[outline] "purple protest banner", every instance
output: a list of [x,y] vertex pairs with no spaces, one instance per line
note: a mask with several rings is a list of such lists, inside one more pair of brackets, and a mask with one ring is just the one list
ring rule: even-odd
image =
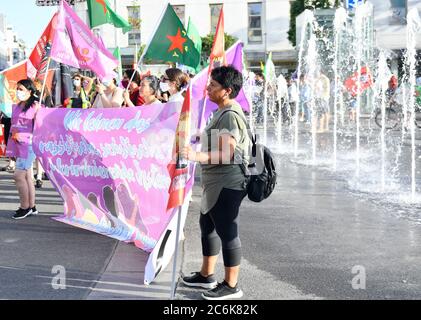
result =
[[169,195],[168,191],[171,181],[167,167],[171,161],[176,129],[181,109],[181,103],[168,103],[168,104],[119,109],[44,109],[39,111],[36,120],[33,143],[34,149],[50,179],[65,202],[65,213],[56,220],[89,230],[126,242],[134,242],[137,247],[149,252],[154,248],[172,217],[173,213],[166,210]]

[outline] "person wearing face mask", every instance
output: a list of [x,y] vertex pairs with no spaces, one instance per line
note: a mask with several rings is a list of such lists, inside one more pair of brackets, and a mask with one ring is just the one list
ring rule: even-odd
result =
[[[125,95],[129,94],[129,98],[130,102],[125,100],[125,105],[129,107],[133,105],[136,106],[140,106],[144,104],[145,102],[139,92],[140,87],[141,79],[139,72],[138,72],[133,69],[128,69],[130,70],[126,70],[125,75],[127,75],[128,79],[127,85],[125,87],[127,89],[124,93]],[[132,79],[132,82],[129,80]],[[124,82],[123,85],[124,86]]]
[[[144,102],[143,105],[161,104],[157,96],[159,92],[159,79],[154,76],[145,76],[142,80],[140,84],[138,92],[140,96]],[[137,106],[131,101],[129,93],[125,90],[124,95],[125,102],[128,107],[132,107]]]
[[74,94],[72,98],[68,100],[68,102],[66,105],[67,108],[79,108],[86,109],[91,107],[88,94],[91,90],[93,81],[91,78],[82,76],[78,73],[73,75],[73,80]]
[[123,89],[116,86],[116,79],[103,79],[102,83],[99,79],[97,79],[96,88],[97,95],[96,96],[93,103],[93,108],[121,108],[123,104],[124,100],[123,95]]
[[168,68],[165,72],[161,79],[160,85],[160,89],[162,93],[168,92],[170,95],[168,102],[184,102],[184,94],[185,94],[184,90],[187,86],[190,80],[189,76],[177,68]]
[[16,168],[14,176],[20,199],[20,206],[13,216],[13,219],[23,219],[30,215],[34,215],[38,214],[35,204],[35,189],[32,178],[33,173],[32,169],[35,156],[32,146],[33,130],[35,117],[40,105],[37,101],[39,95],[33,82],[30,78],[18,81],[16,95],[19,103],[13,106],[12,117],[12,121],[10,137],[6,152],[6,156],[16,158]]

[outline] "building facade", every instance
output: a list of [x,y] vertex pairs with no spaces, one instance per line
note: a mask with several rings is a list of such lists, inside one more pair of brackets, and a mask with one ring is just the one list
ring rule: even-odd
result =
[[7,23],[6,16],[0,13],[0,70],[4,70],[25,59],[26,59],[26,46],[23,40],[19,39],[16,33],[13,28],[13,26]]
[[[190,16],[202,37],[214,32],[217,24],[221,6],[224,5],[225,23],[225,32],[235,37],[243,42],[245,46],[246,63],[250,69],[260,69],[261,62],[265,61],[268,52],[272,52],[272,57],[275,63],[277,74],[290,72],[296,68],[296,52],[287,39],[287,32],[289,28],[289,18],[290,0],[285,0],[172,0],[171,4],[186,27]],[[127,66],[132,64],[136,59],[134,53],[143,45],[147,44],[154,31],[167,2],[160,0],[108,0],[115,7],[118,14],[127,19],[135,26],[132,31],[125,35],[119,30],[110,25],[103,25],[93,31],[101,35],[107,47],[112,49],[119,45],[122,49],[123,64]],[[84,3],[75,3],[74,7],[79,16],[88,23],[87,3]]]

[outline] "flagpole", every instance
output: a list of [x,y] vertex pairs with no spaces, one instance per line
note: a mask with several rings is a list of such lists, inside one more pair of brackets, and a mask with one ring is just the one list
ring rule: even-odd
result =
[[[163,11],[162,9],[161,15],[153,31],[150,36],[147,44],[144,50],[143,51],[141,56],[137,63],[137,66],[131,77],[131,78],[127,87],[126,90],[127,92],[130,85],[133,80],[136,70],[139,69],[139,65],[143,62],[143,59],[146,53],[149,48],[151,42],[158,28],[161,23],[163,18],[167,7],[169,3],[168,0],[165,5],[165,7]],[[137,53],[135,53],[135,54],[137,58]]]
[[46,68],[46,72],[45,72],[43,84],[40,97],[40,104],[42,104],[42,101],[46,85],[46,80],[47,82],[48,75],[51,59],[49,56]]
[[170,299],[174,301],[175,295],[175,287],[176,281],[175,276],[176,278],[177,259],[179,242],[181,225],[182,205],[181,207],[180,205],[177,211],[177,216],[178,214],[177,221],[176,240],[173,265],[172,276],[171,292]]

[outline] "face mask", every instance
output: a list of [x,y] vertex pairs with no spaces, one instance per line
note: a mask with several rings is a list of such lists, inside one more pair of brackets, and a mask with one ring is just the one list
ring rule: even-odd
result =
[[164,82],[160,82],[160,88],[162,92],[165,92],[169,91],[169,87],[168,83]]
[[73,83],[75,87],[80,87],[81,83],[81,81],[79,80],[74,80]]
[[122,80],[122,85],[126,90],[127,86],[128,88],[129,80]]
[[28,99],[26,98],[27,94],[26,93],[20,90],[17,90],[16,92],[16,96],[19,101],[25,101]]
[[103,80],[105,81],[102,81],[102,84],[106,87],[108,87],[110,85],[111,81],[107,80]]

